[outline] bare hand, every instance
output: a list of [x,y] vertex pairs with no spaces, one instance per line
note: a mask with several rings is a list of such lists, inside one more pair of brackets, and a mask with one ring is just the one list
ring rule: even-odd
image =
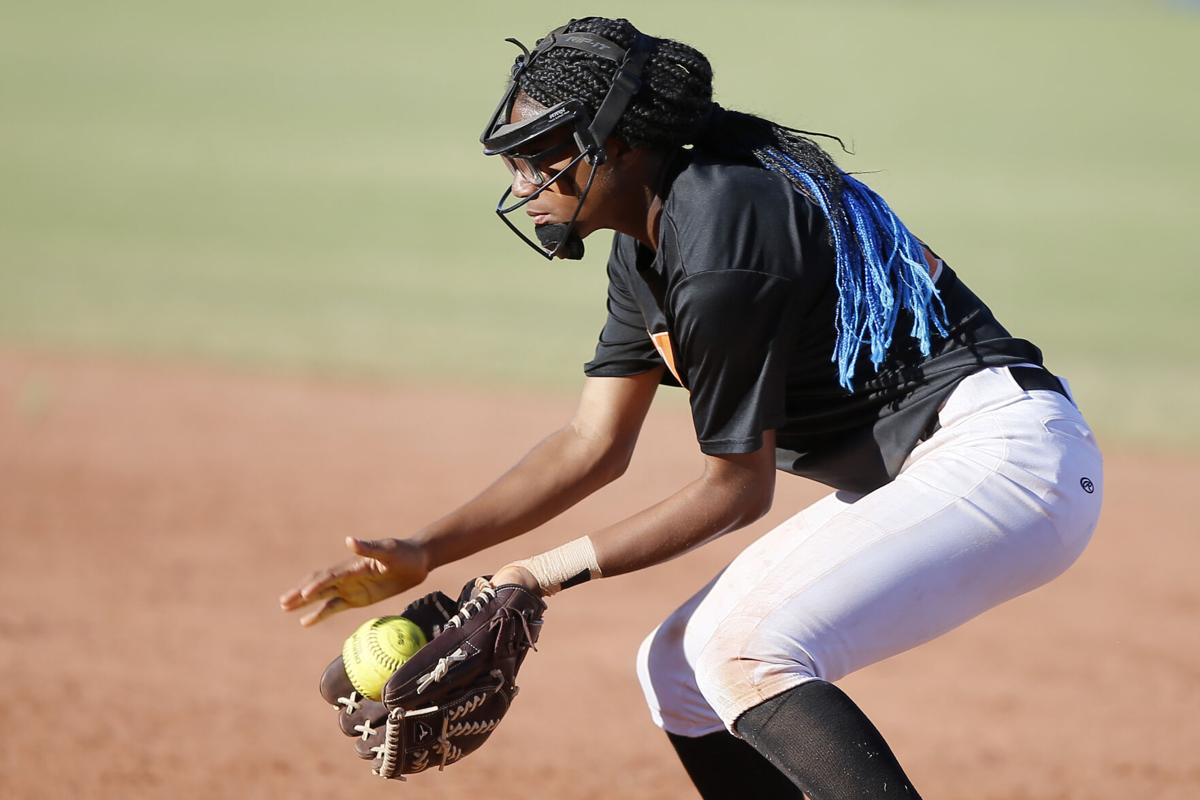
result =
[[363,607],[385,599],[418,585],[427,577],[429,571],[428,556],[422,547],[409,541],[396,539],[364,540],[347,537],[346,546],[359,557],[336,566],[312,573],[298,587],[283,594],[279,600],[282,610],[292,611],[322,600],[318,608],[300,619],[301,625],[310,626],[335,613],[354,607]]

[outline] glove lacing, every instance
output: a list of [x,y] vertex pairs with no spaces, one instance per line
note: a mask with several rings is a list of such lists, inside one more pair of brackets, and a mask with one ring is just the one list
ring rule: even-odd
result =
[[345,712],[348,716],[359,710],[363,696],[359,695],[356,690],[351,690],[348,697],[337,697],[337,703],[345,706]]
[[[526,645],[537,653],[537,648],[535,644],[535,639],[529,626],[528,620],[524,613],[510,607],[506,606],[500,609],[498,615],[489,622],[491,628],[503,625],[509,618],[514,616],[520,621]],[[503,632],[495,638],[495,648],[499,648],[504,641]]]
[[375,730],[372,726],[370,719],[365,719],[362,724],[353,726],[353,729],[361,734],[361,740],[366,741],[377,732]]
[[[482,588],[476,596],[462,605],[457,613],[446,622],[444,629],[459,627],[496,598],[496,591],[493,586],[487,585]],[[464,661],[468,658],[468,653],[463,648],[459,648],[447,656],[440,658],[433,669],[420,678],[416,690],[418,694],[422,693],[434,683],[443,679],[453,664]]]
[[[499,724],[500,719],[450,723],[478,708],[487,698],[489,694],[481,694],[470,698],[445,714],[441,731],[431,750],[441,755],[438,771],[443,771],[446,764],[456,760],[462,756],[462,750],[450,741],[451,736],[476,735],[492,731]],[[404,751],[405,733],[404,721],[406,714],[403,708],[396,708],[389,712],[386,725],[383,744],[372,749],[382,761],[379,767],[374,770],[375,774],[385,778],[398,778],[403,781],[401,758]],[[428,757],[428,751],[422,750],[419,757],[415,756],[410,771],[420,771]],[[490,674],[498,680],[491,692],[499,691],[504,682],[502,674],[496,669]]]
[[488,583],[470,600],[460,605],[459,612],[446,621],[445,628],[460,627],[464,621],[469,620],[472,615],[496,598],[496,588]]
[[404,748],[404,721],[405,711],[401,708],[396,708],[389,712],[386,725],[384,744],[375,749],[383,760],[380,765],[374,773],[384,778],[397,778],[402,781],[407,780],[400,772],[400,756]]
[[[439,771],[444,770],[445,765],[460,758],[463,752],[449,740],[451,736],[474,735],[490,732],[500,723],[499,719],[457,723],[452,726],[450,722],[468,713],[483,702],[487,695],[480,695],[445,713],[439,737],[431,749],[441,755]],[[380,777],[406,779],[402,773],[401,755],[404,749],[404,709],[396,708],[389,711],[384,736],[384,744],[374,749],[382,760],[375,772]],[[496,588],[490,584],[483,587],[475,597],[460,606],[459,612],[448,620],[443,629],[459,627],[496,598]],[[447,656],[439,659],[435,667],[419,679],[416,691],[419,695],[434,683],[443,679],[453,664],[466,660],[469,656],[461,647]],[[509,607],[502,607],[498,615],[489,623],[490,627],[503,626],[513,615],[519,619],[525,642],[532,650],[537,650],[528,619],[523,613]],[[500,670],[492,670],[491,675],[499,680],[492,691],[499,691],[506,682]],[[427,751],[422,751],[420,759],[414,759],[413,766],[419,769],[428,757]],[[496,637],[496,647],[505,638],[501,635]]]
[[416,691],[419,694],[425,691],[429,686],[445,677],[450,667],[454,663],[464,661],[468,658],[468,654],[462,648],[458,648],[448,656],[440,658],[433,669],[420,678]]

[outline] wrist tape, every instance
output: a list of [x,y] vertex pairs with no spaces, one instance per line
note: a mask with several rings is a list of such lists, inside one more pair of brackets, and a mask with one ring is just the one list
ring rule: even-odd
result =
[[513,563],[528,570],[535,577],[544,593],[550,595],[592,579],[602,577],[593,544],[589,536],[584,536],[547,552]]

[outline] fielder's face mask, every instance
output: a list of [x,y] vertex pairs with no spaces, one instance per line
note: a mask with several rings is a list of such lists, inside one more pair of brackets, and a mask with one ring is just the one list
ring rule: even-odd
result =
[[[598,35],[589,33],[567,33],[564,25],[539,40],[532,53],[515,39],[506,39],[521,48],[523,52],[513,69],[507,89],[480,138],[485,155],[500,155],[511,172],[537,187],[532,194],[508,206],[512,193],[511,182],[496,206],[496,214],[523,241],[545,258],[580,259],[584,251],[583,242],[575,232],[575,223],[590,191],[596,173],[595,168],[605,161],[605,144],[631,99],[641,87],[641,73],[652,46],[652,38],[639,33],[631,48],[626,49]],[[509,122],[519,87],[519,78],[540,56],[557,47],[569,47],[615,62],[618,66],[611,86],[593,119],[581,101],[573,98],[554,105],[538,116],[513,123]],[[569,223],[535,226],[538,244],[521,231],[507,216],[540,195],[581,161],[586,161],[592,168]],[[568,164],[551,175],[544,171],[544,165],[560,161],[569,155],[573,156]]]

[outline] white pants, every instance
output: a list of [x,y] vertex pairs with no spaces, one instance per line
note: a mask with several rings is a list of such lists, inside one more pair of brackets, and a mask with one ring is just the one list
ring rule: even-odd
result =
[[814,677],[830,681],[918,645],[952,629],[988,609],[1043,584],[1063,572],[1083,551],[1097,522],[1103,493],[1102,458],[1088,426],[1070,400],[1054,391],[1022,391],[1006,368],[991,368],[968,377],[954,391],[939,412],[941,429],[917,446],[894,481],[866,495],[835,491],[756,540],[646,638],[638,652],[637,670],[654,722],[672,733],[694,737],[729,728],[744,711]]

